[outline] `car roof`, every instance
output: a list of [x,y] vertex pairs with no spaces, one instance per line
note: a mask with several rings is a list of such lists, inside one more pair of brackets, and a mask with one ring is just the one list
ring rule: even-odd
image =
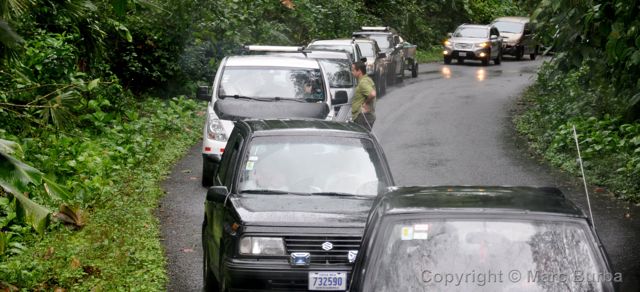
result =
[[493,22],[501,21],[512,22],[517,22],[526,23],[530,21],[531,20],[527,17],[523,17],[510,16],[506,17],[502,17],[496,18]]
[[481,213],[534,213],[563,215],[573,217],[585,217],[584,213],[576,205],[566,198],[559,189],[547,187],[482,186],[433,186],[429,187],[400,187],[384,195],[377,206],[383,213],[390,214],[415,213],[440,213],[444,212]]
[[351,45],[353,40],[351,39],[334,39],[330,40],[316,40],[309,44],[309,46],[316,45]]
[[304,59],[291,57],[268,55],[247,55],[245,56],[230,56],[227,60],[225,66],[232,67],[246,67],[250,66],[259,67],[285,67],[308,68],[318,69],[320,68],[317,60],[311,59]]
[[289,132],[307,132],[311,133],[324,132],[338,132],[344,134],[351,134],[355,136],[371,135],[366,129],[354,123],[341,122],[311,119],[264,119],[260,120],[254,119],[249,119],[237,122],[246,125],[250,131],[257,134],[277,131],[278,133]]

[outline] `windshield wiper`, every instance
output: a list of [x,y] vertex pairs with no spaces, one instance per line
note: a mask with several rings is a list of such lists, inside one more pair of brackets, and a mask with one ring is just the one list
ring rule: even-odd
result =
[[220,95],[219,98],[222,99],[228,98],[241,99],[251,100],[262,101],[269,101],[273,100],[271,98],[253,97],[239,95],[235,94],[237,95]]
[[315,193],[311,193],[311,195],[329,196],[333,196],[352,197],[356,197],[369,198],[373,196],[371,196],[361,195],[348,193],[338,192],[313,192]]
[[256,194],[284,194],[303,195],[310,195],[307,193],[301,193],[285,191],[266,189],[251,189],[249,190],[243,190],[239,193]]

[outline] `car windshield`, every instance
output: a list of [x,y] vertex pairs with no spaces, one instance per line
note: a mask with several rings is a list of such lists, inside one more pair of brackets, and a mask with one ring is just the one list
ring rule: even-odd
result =
[[389,49],[390,45],[387,35],[383,34],[372,34],[370,35],[363,35],[366,37],[370,39],[372,39],[376,41],[380,49],[384,51],[388,49]]
[[306,68],[276,68],[254,67],[226,67],[223,73],[219,87],[218,96],[222,98],[233,96],[267,99],[273,98],[286,99],[297,99],[311,101],[323,101],[326,95],[324,88],[320,69]]
[[489,30],[485,28],[469,27],[461,27],[463,28],[459,28],[454,34],[454,37],[479,38],[487,38],[488,36]]
[[594,246],[586,224],[577,221],[489,220],[468,220],[426,219],[410,220],[383,221],[382,232],[378,232],[371,258],[366,267],[365,291],[554,291],[603,291],[604,281],[601,260],[595,256]]
[[320,62],[322,65],[328,78],[330,87],[333,88],[350,88],[354,86],[353,76],[351,72],[351,63],[349,60],[333,59],[320,59]]
[[359,42],[358,44],[362,53],[364,57],[370,58],[371,57],[375,57],[374,51],[373,44],[369,42]]
[[386,188],[386,184],[380,160],[372,142],[367,139],[344,137],[316,136],[273,136],[271,137],[257,137],[252,140],[249,151],[243,161],[238,186],[240,192],[249,192],[253,190],[262,190],[281,191],[293,193],[333,193],[355,195],[376,196],[379,190]]
[[499,21],[492,24],[502,33],[519,33],[523,32],[524,24],[519,22],[515,22]]

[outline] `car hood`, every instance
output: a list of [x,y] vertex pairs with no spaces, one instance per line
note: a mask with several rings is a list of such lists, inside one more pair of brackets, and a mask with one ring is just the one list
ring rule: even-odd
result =
[[244,194],[230,199],[243,225],[290,226],[319,226],[354,227],[364,227],[370,209],[373,203],[374,197],[369,198],[363,197],[333,197],[316,195],[312,196],[292,195],[257,194]]
[[240,120],[249,118],[262,119],[293,118],[310,118],[325,119],[329,112],[329,108],[327,104],[323,102],[313,103],[304,103],[288,101],[260,101],[233,99],[229,98],[227,99],[217,99],[214,105],[214,111],[219,118],[225,120]]
[[488,39],[478,38],[469,38],[455,37],[448,40],[453,43],[477,43],[486,42],[490,41]]

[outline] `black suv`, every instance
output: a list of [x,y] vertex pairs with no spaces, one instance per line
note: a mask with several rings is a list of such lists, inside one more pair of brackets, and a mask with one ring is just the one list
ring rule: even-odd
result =
[[354,32],[353,31],[352,36],[358,38],[369,38],[375,40],[381,51],[385,53],[386,61],[386,75],[389,84],[393,84],[397,81],[402,81],[404,74],[404,56],[403,43],[400,36],[393,28],[387,27],[371,27],[363,26],[360,31]]
[[397,189],[378,198],[370,214],[361,248],[353,271],[351,291],[554,291],[615,291],[614,283],[623,280],[620,273],[613,274],[605,251],[591,223],[580,209],[555,188],[443,186],[439,187],[409,187]]
[[202,233],[204,260],[203,268],[205,291],[303,290],[346,290],[353,262],[358,251],[367,215],[377,194],[386,192],[393,181],[384,153],[374,136],[357,124],[314,120],[239,120],[229,138],[214,185],[207,192]]

